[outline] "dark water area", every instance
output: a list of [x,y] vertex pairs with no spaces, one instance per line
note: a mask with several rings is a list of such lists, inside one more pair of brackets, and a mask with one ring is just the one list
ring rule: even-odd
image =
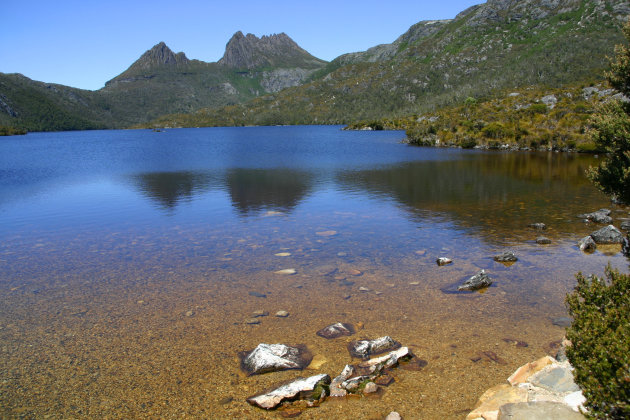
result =
[[[380,418],[395,409],[407,418],[463,418],[484,389],[502,381],[518,366],[553,351],[553,343],[563,337],[564,329],[552,324],[552,318],[565,316],[564,296],[573,288],[577,271],[602,274],[607,263],[627,273],[628,263],[617,246],[601,247],[593,255],[580,252],[576,241],[602,226],[584,223],[576,215],[608,207],[616,224],[630,216],[628,207],[613,206],[583,175],[588,166],[599,163],[595,156],[558,153],[517,153],[412,147],[401,143],[402,132],[348,132],[336,127],[277,127],[36,133],[0,141],[0,415],[7,418],[134,417],[278,418],[280,414],[249,407],[244,398],[297,375],[288,371],[245,378],[239,370],[237,353],[265,343],[306,344],[319,362],[300,374],[327,373],[335,377],[350,360],[343,338],[328,341],[314,335],[321,328],[336,321],[362,325],[356,336],[374,338],[389,334],[429,362],[421,371],[402,371],[380,397],[330,401],[304,412],[300,418],[357,418]],[[484,293],[444,293],[483,268],[496,280]],[[493,261],[493,255],[512,250],[520,260],[508,267]],[[472,361],[483,351],[499,354],[505,365],[488,360]],[[256,309],[270,312],[256,325],[245,324]],[[452,257],[454,264],[438,268],[436,257]],[[536,221],[548,225],[544,232],[527,227]],[[537,245],[535,239],[542,235],[551,239],[551,245]],[[528,347],[514,347],[506,337],[529,343]],[[273,316],[279,309],[291,313],[286,319]],[[286,268],[296,269],[294,276],[275,273]]]

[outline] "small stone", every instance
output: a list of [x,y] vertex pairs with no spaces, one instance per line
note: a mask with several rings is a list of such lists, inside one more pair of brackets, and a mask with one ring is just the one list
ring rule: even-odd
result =
[[378,391],[378,385],[373,382],[368,382],[365,386],[363,390],[363,393],[366,394],[374,393]]
[[326,231],[316,232],[316,235],[320,236],[325,237],[333,236],[337,234],[337,231],[333,230],[328,230]]
[[321,374],[306,378],[299,378],[287,384],[281,386],[269,392],[250,397],[246,401],[253,405],[269,410],[274,408],[281,404],[283,400],[293,400],[297,397],[301,399],[313,402],[322,400],[327,395],[325,390],[331,382],[330,376],[326,374]]
[[252,317],[254,318],[268,316],[270,312],[262,310],[257,310],[252,313]]
[[251,318],[245,321],[245,323],[249,325],[255,325],[260,324],[260,320],[256,318]]
[[458,291],[473,291],[488,287],[492,284],[492,280],[485,272],[483,269],[475,275],[466,280],[463,284],[458,287]]
[[547,226],[543,223],[533,223],[527,226],[529,227],[538,230],[546,230]]
[[578,246],[581,251],[588,252],[593,252],[596,250],[597,246],[595,242],[591,236],[587,236],[583,238],[578,242]]
[[276,312],[275,316],[284,318],[289,316],[289,312],[282,310],[277,312]]
[[347,253],[345,252],[338,252],[337,255],[339,257],[343,257],[347,256]]
[[549,238],[542,236],[536,238],[536,243],[542,245],[551,244],[551,240]]
[[402,420],[402,419],[401,415],[397,412],[393,411],[394,412],[390,412],[386,417],[385,420]]
[[220,403],[218,404],[225,405],[230,403],[235,399],[232,397],[226,397],[224,398],[223,398],[218,401]]
[[195,315],[195,312],[191,310],[190,310],[186,312],[185,315],[187,317],[191,317]]
[[266,298],[266,294],[264,294],[259,292],[253,291],[251,291],[248,293],[250,296],[262,298]]
[[453,262],[451,259],[444,257],[440,257],[438,258],[437,258],[436,262],[438,266],[444,266],[452,263]]
[[370,290],[369,288],[361,286],[358,290],[361,292],[369,292]]
[[374,291],[375,295],[379,296],[383,294],[383,292],[379,291],[375,291],[375,293]]
[[143,300],[138,300],[136,303],[140,305],[144,305],[145,303],[145,301]]
[[353,325],[345,323],[339,323],[339,322],[330,325],[317,331],[315,335],[328,339],[332,339],[337,338],[343,336],[349,336],[354,335],[356,331]]
[[342,298],[345,300],[347,300],[351,298],[352,296],[349,294],[344,294],[346,295],[342,295]]
[[287,257],[291,255],[291,253],[287,252],[282,252],[274,254],[275,256],[282,257]]
[[360,270],[354,269],[350,269],[349,272],[350,275],[355,276],[361,276],[363,274]]
[[366,359],[373,355],[375,355],[399,348],[400,344],[387,335],[373,340],[364,340],[354,341],[348,344],[348,349],[352,357]]
[[420,282],[416,281],[412,282],[410,282],[409,285],[416,286],[420,284]]
[[426,254],[426,250],[418,250],[414,252],[416,253],[415,254],[419,256],[424,256]]
[[507,251],[502,254],[495,256],[494,257],[494,261],[504,263],[509,263],[516,262],[518,259],[513,252],[509,251]]
[[287,268],[289,269],[284,269],[276,271],[275,270],[275,274],[288,275],[292,275],[296,274],[297,271],[296,270],[292,268]]
[[313,358],[312,355],[305,346],[289,346],[282,344],[267,344],[261,343],[256,348],[249,352],[242,352],[238,354],[241,359],[241,368],[249,375],[292,369],[303,369],[310,364]]

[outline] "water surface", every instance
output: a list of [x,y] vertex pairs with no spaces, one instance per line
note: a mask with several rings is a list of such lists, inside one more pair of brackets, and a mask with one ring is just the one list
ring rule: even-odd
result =
[[[302,414],[301,418],[379,418],[396,409],[406,418],[463,418],[484,389],[503,381],[517,366],[549,353],[565,331],[550,321],[565,314],[564,295],[574,287],[576,271],[601,274],[608,263],[627,273],[629,264],[616,247],[605,247],[590,255],[578,251],[576,241],[601,226],[583,223],[576,214],[611,207],[615,223],[628,216],[628,209],[615,207],[584,178],[585,168],[598,162],[593,156],[552,153],[515,153],[419,148],[402,144],[403,132],[346,132],[337,127],[203,128],[199,129],[36,133],[0,141],[0,408],[3,417],[148,417],[275,418],[281,415],[249,407],[244,398],[299,374],[289,371],[247,378],[239,370],[236,354],[262,342],[303,343],[327,362],[300,374],[337,373],[351,360],[345,348],[346,340],[391,335],[430,363],[421,371],[398,370],[395,381],[380,397],[329,401]],[[483,268],[497,281],[484,293],[452,294],[453,286]],[[314,333],[332,322],[362,323],[363,327],[355,337],[326,341]],[[513,250],[520,260],[509,268],[493,261],[491,257],[506,250]],[[271,312],[257,325],[245,324],[255,309]],[[506,364],[475,358],[483,351],[494,351]],[[438,267],[434,260],[442,255],[454,259],[452,266]],[[552,245],[536,245],[535,240],[540,234],[551,238]],[[293,267],[298,274],[284,277],[273,272]],[[537,221],[549,227],[542,233],[527,226]],[[507,338],[528,342],[528,347],[515,347]],[[279,309],[291,312],[288,318],[273,317]]]

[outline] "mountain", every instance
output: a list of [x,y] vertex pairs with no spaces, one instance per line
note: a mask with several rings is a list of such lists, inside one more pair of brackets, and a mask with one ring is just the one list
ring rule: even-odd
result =
[[227,44],[224,56],[218,64],[188,59],[183,52],[175,53],[162,41],[144,53],[125,71],[105,84],[104,88],[97,91],[90,91],[33,81],[21,75],[0,73],[0,125],[23,127],[33,131],[102,128],[121,128],[149,121],[168,113],[189,113],[205,107],[216,107],[239,104],[253,98],[304,83],[316,71],[328,63],[314,57],[300,47],[286,34],[257,37],[251,34],[245,36],[238,31]]
[[193,114],[162,117],[157,123],[165,126],[206,125],[348,123],[352,121],[417,114],[445,106],[460,104],[468,97],[484,98],[504,90],[533,86],[558,87],[567,84],[582,83],[601,80],[608,63],[606,56],[614,55],[614,45],[624,41],[620,28],[630,13],[628,2],[623,0],[491,0],[463,11],[451,20],[419,22],[391,44],[380,45],[363,52],[342,55],[314,74],[311,82],[229,108],[201,110]]
[[450,20],[424,21],[415,24],[390,44],[379,45],[365,51],[345,54],[328,63],[314,57],[300,47],[285,34],[258,37],[238,32],[228,41],[224,56],[216,64],[188,59],[184,53],[175,53],[161,42],[146,52],[124,72],[107,83],[103,89],[93,92],[32,81],[22,76],[0,74],[0,125],[21,126],[33,130],[135,126],[139,124],[169,126],[342,123],[386,117],[408,116],[462,103],[468,97],[483,99],[507,89],[526,88],[530,86],[551,87],[600,81],[608,62],[606,56],[614,55],[614,45],[624,41],[620,28],[630,13],[628,0],[490,0],[482,4],[466,9]]

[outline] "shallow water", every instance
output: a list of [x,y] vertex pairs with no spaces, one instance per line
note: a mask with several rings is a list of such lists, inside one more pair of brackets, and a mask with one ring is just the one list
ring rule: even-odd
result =
[[[576,214],[611,207],[616,224],[630,209],[613,206],[583,178],[584,169],[598,161],[592,156],[551,153],[511,153],[419,148],[401,144],[402,132],[345,132],[336,127],[269,127],[170,130],[160,133],[143,130],[29,134],[0,141],[0,416],[11,418],[154,417],[277,418],[282,415],[253,408],[244,401],[249,396],[295,376],[327,373],[334,377],[350,359],[345,343],[355,338],[390,335],[429,363],[422,371],[396,370],[396,381],[376,397],[331,401],[304,412],[300,418],[380,418],[395,409],[406,418],[463,418],[485,389],[502,381],[520,365],[550,352],[565,330],[551,323],[552,318],[566,315],[563,298],[574,287],[576,271],[601,274],[607,262],[627,273],[628,262],[613,245],[588,255],[577,250],[577,240],[600,227],[583,223]],[[326,362],[316,369],[245,377],[239,370],[237,352],[254,348],[260,342],[305,345]],[[485,293],[446,293],[483,267],[496,281]],[[332,322],[363,323],[363,328],[354,337],[325,340],[314,333]],[[491,256],[512,249],[520,260],[509,268],[493,261]],[[244,323],[255,310],[270,311],[256,326]],[[473,362],[481,352],[495,352],[502,364],[486,358]],[[438,267],[434,260],[442,255],[454,259],[453,265]],[[552,239],[552,245],[536,245],[535,238],[542,234]],[[536,221],[548,224],[542,233],[527,227]],[[296,275],[274,274],[284,268],[295,268]],[[526,341],[529,347],[518,347],[504,339]],[[289,311],[289,318],[274,317],[278,310]]]

